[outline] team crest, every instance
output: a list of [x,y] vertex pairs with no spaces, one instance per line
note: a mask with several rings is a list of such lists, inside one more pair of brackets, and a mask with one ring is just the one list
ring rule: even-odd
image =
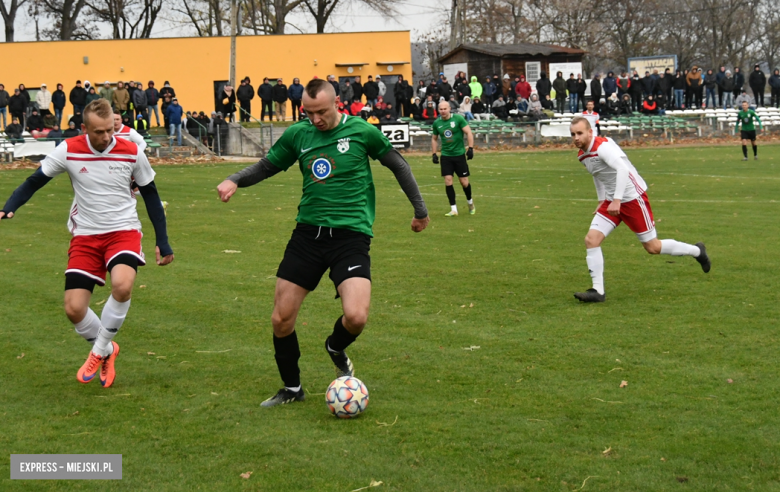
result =
[[450,124],[452,128],[455,128],[456,125],[454,121],[453,120]]
[[450,130],[446,130],[444,133],[445,138],[451,138],[453,135],[452,131]]
[[337,148],[340,153],[344,153],[348,151],[349,149],[349,144],[350,138],[343,138],[338,140],[338,143]]
[[317,157],[310,159],[307,167],[311,170],[312,176],[312,180],[319,183],[325,183],[325,181],[332,173],[335,168],[336,168],[334,159],[331,158],[325,154],[321,154]]

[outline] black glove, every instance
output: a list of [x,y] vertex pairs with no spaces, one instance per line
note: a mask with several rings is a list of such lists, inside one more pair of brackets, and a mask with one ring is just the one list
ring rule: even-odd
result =
[[433,153],[432,156],[432,162],[435,164],[439,164],[439,158],[437,154],[438,153]]
[[469,147],[466,154],[467,160],[471,160],[473,158],[474,154],[473,147]]

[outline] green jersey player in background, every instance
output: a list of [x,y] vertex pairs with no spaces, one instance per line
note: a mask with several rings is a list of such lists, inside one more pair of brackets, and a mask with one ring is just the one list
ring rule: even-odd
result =
[[759,117],[755,111],[749,108],[749,103],[746,101],[742,101],[742,110],[738,113],[735,127],[735,131],[741,126],[741,135],[743,156],[743,161],[748,161],[748,149],[747,151],[748,140],[751,143],[755,160],[758,160],[757,154],[756,135],[756,131],[754,121],[758,121],[759,128],[763,129],[762,123]]
[[295,227],[278,270],[272,321],[275,358],[284,387],[260,406],[269,407],[304,400],[298,363],[300,353],[295,327],[297,315],[307,294],[315,289],[326,269],[340,297],[344,314],[336,320],[332,334],[325,340],[325,347],[336,367],[337,376],[353,376],[354,369],[344,350],[361,334],[368,318],[371,290],[370,260],[369,251],[375,214],[375,192],[369,158],[378,160],[392,171],[415,209],[411,227],[414,232],[422,232],[429,222],[427,210],[409,165],[378,129],[360,118],[337,113],[338,99],[331,84],[321,78],[308,82],[303,95],[303,105],[309,118],[290,127],[259,162],[231,176],[217,187],[220,199],[226,203],[239,187],[251,186],[289,168],[297,162],[303,177],[303,192]]
[[[473,152],[474,138],[467,121],[463,116],[451,113],[451,107],[448,102],[444,101],[439,104],[439,118],[435,120],[432,126],[432,139],[433,163],[438,165],[437,145],[439,136],[442,136],[441,151],[441,175],[445,178],[446,193],[452,210],[444,215],[449,217],[457,216],[456,196],[453,186],[453,175],[457,174],[466,196],[470,215],[475,213],[475,207],[473,202],[471,186],[468,178],[470,174],[467,160],[473,159]],[[468,151],[464,148],[463,137],[464,133],[468,140]]]

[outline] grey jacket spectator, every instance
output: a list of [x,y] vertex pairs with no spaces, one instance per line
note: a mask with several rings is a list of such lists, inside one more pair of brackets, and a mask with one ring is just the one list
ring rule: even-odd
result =
[[138,109],[148,108],[148,101],[146,93],[144,90],[136,89],[133,93],[132,97],[134,106],[137,110]]
[[0,88],[0,108],[4,108],[8,106],[10,97],[9,93],[3,88]]
[[735,99],[735,107],[740,108],[743,102],[748,102],[749,106],[753,107],[755,106],[755,102],[753,98],[744,91]]
[[710,68],[705,75],[704,80],[704,84],[707,90],[715,90],[717,87],[717,76]]
[[340,100],[345,103],[351,103],[354,98],[354,91],[352,85],[348,79],[344,84],[344,85],[341,89],[341,93]]

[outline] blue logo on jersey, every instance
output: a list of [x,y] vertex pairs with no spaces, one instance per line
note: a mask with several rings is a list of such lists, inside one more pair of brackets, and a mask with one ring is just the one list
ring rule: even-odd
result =
[[331,174],[332,170],[332,166],[329,160],[324,158],[318,158],[313,162],[311,167],[313,176],[318,180],[324,180]]
[[447,130],[444,132],[444,136],[447,138],[451,138],[453,136],[453,132],[451,130]]

